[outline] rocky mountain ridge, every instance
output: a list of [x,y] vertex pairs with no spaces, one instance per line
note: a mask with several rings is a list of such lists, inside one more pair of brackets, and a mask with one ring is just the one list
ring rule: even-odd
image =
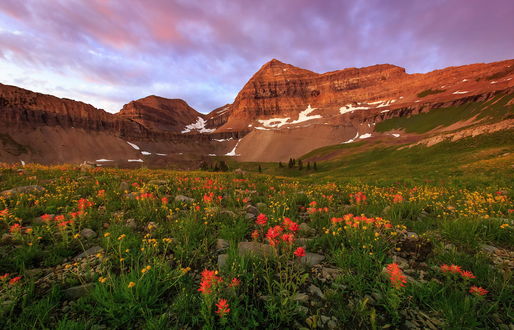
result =
[[[204,114],[198,112],[182,100],[164,98],[153,95],[130,102],[114,115],[84,103],[33,92],[13,86],[0,85],[0,161],[12,162],[20,160],[51,163],[123,159],[128,162],[130,156],[139,162],[154,162],[157,155],[159,165],[172,162],[188,153],[198,158],[217,156],[239,156],[240,160],[259,161],[277,161],[299,156],[321,146],[354,141],[376,135],[374,128],[377,123],[393,118],[414,116],[435,109],[488,100],[499,94],[511,95],[514,90],[514,60],[483,64],[475,64],[438,70],[424,74],[409,74],[401,67],[385,64],[361,68],[351,68],[319,74],[274,59],[263,65],[249,80],[231,103]],[[140,150],[132,148],[129,141],[141,146]]]

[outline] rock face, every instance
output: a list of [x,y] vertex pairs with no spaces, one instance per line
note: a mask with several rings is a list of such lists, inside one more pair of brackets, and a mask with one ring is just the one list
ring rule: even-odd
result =
[[200,118],[205,120],[205,116],[192,108],[184,101],[180,99],[168,99],[152,95],[129,103],[124,106],[116,116],[127,119],[135,122],[150,130],[158,130],[169,131],[179,133],[183,131],[187,125],[193,124]]
[[[489,100],[498,94],[507,95],[514,93],[514,60],[452,67],[423,74],[407,74],[403,68],[388,64],[383,64],[362,68],[351,68],[320,74],[272,59],[250,78],[232,103],[218,108],[206,115],[199,113],[182,100],[150,96],[127,103],[118,114],[111,114],[85,103],[33,92],[13,86],[0,85],[0,161],[9,162],[29,161],[49,164],[93,162],[100,161],[101,165],[162,167],[181,162],[196,164],[212,156],[236,156],[245,161],[282,161],[305,154],[315,148],[371,136],[377,123],[391,118],[413,116],[435,109]],[[419,135],[407,142],[412,143],[428,137]],[[512,100],[506,106],[514,107]],[[491,131],[477,129],[478,133]]]

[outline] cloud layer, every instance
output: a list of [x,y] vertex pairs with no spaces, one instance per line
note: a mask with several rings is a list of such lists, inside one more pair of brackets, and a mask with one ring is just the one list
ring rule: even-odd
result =
[[125,102],[152,94],[173,98],[182,98],[199,111],[206,112],[231,101],[251,75],[272,58],[317,72],[387,63],[403,66],[410,72],[425,72],[449,66],[514,58],[514,2],[510,0],[439,0],[421,1],[409,0],[323,1],[301,0],[241,0],[237,1],[223,0],[196,1],[192,0],[25,0],[1,0],[0,6],[0,82],[34,90],[84,101],[112,112],[118,111]]

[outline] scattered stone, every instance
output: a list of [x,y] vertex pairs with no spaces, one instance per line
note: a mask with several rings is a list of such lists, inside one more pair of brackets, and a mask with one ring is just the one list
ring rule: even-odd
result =
[[221,210],[221,215],[230,217],[234,218],[237,217],[236,213],[232,212],[234,211],[228,210],[223,210],[222,212]]
[[1,244],[9,244],[13,242],[12,235],[8,234],[9,233],[4,233],[1,238],[0,241]]
[[93,246],[75,257],[74,259],[76,260],[93,255],[94,255],[103,251],[103,248],[99,246]]
[[254,220],[258,217],[257,216],[251,213],[246,213],[245,218],[245,219],[253,221]]
[[6,197],[13,195],[15,195],[25,193],[36,193],[45,191],[45,188],[41,186],[37,185],[30,185],[28,186],[23,186],[17,187],[7,190],[1,192],[0,195]]
[[341,270],[333,268],[323,267],[322,267],[321,271],[321,275],[326,279],[334,279],[339,275],[341,274]]
[[270,256],[274,253],[274,249],[270,246],[266,244],[255,242],[240,242],[238,245],[238,252],[240,256],[245,255]]
[[493,254],[497,252],[499,249],[495,247],[490,245],[482,244],[480,247],[482,251]]
[[87,228],[86,228],[82,230],[81,229],[80,236],[86,239],[91,239],[97,237],[97,233],[91,229]]
[[178,202],[180,202],[191,203],[195,201],[194,198],[192,198],[182,195],[178,195],[175,197],[175,201]]
[[40,268],[33,268],[35,269],[30,269],[25,271],[25,275],[28,277],[33,278],[38,278],[42,277],[45,273],[45,270]]
[[216,250],[218,251],[222,251],[228,248],[229,246],[229,242],[223,239],[217,239],[216,242]]
[[126,220],[126,226],[130,228],[135,229],[137,228],[137,223],[135,219],[131,218]]
[[318,296],[320,299],[325,300],[326,298],[321,289],[313,284],[311,284],[308,289],[308,292],[312,295]]
[[300,262],[310,267],[321,263],[325,258],[324,256],[316,253],[313,253],[307,252],[306,255],[300,258]]
[[245,171],[240,168],[236,169],[233,171],[237,174],[241,174],[241,175],[246,173]]
[[79,165],[80,171],[84,173],[84,172],[88,172],[90,169],[94,169],[96,166],[96,164],[93,164],[86,161],[83,162],[83,163]]
[[314,235],[316,232],[316,230],[309,226],[307,223],[304,222],[299,225],[299,231],[302,233],[309,235]]
[[219,255],[218,256],[217,262],[218,264],[218,268],[223,268],[226,264],[228,260],[228,254],[221,254]]
[[301,303],[307,303],[309,300],[309,296],[307,294],[303,293],[297,293],[293,298],[294,301],[297,301]]
[[244,208],[247,213],[250,213],[256,216],[257,216],[261,213],[260,212],[255,206],[249,204],[244,207]]
[[87,294],[94,288],[95,284],[93,283],[89,283],[85,284],[69,288],[63,291],[64,296],[69,299],[77,299],[86,295]]
[[168,182],[165,180],[151,180],[147,183],[150,185],[155,185],[159,186],[162,185],[166,185]]
[[409,239],[418,239],[419,237],[417,233],[413,232],[407,232],[406,235]]
[[122,181],[119,186],[118,189],[123,192],[126,191],[130,190],[130,186],[128,182]]

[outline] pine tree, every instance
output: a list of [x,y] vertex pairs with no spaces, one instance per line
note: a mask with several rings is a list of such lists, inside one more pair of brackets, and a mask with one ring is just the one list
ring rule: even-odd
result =
[[292,157],[291,159],[290,157],[288,167],[291,168],[295,167],[294,166]]
[[221,162],[220,160],[219,166],[220,170],[224,172],[228,171],[229,168],[228,167],[225,161],[223,159]]
[[313,167],[313,169],[317,171],[317,164],[318,163],[314,162]]
[[311,169],[310,162],[308,162],[307,166],[307,170],[310,170]]
[[293,168],[296,164],[296,159],[293,158],[292,160],[293,164]]
[[301,159],[299,161],[298,159],[298,164],[299,170],[302,170],[303,168],[303,163]]
[[261,173],[262,173],[262,169],[260,163],[258,166],[258,172]]
[[283,168],[284,166],[280,160],[279,164],[279,168]]

